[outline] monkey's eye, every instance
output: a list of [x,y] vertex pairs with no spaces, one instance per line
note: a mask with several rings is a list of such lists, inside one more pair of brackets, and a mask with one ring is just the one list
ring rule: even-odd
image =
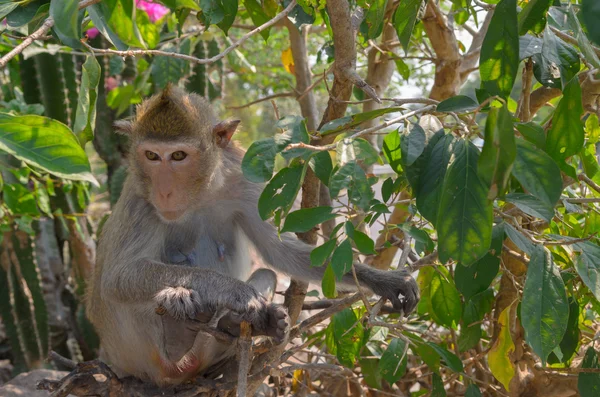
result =
[[160,160],[160,159],[159,155],[151,151],[146,151],[145,154],[148,160],[149,159],[151,161],[155,161]]
[[187,156],[187,155],[185,152],[181,151],[177,151],[173,153],[171,157],[173,161],[180,161],[184,160]]

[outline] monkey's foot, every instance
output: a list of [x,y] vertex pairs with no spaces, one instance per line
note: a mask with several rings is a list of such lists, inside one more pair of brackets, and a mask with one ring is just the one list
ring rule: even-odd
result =
[[280,305],[270,304],[264,308],[266,309],[255,313],[245,314],[241,314],[230,312],[221,319],[218,324],[218,329],[226,332],[234,336],[239,336],[240,332],[240,322],[245,321],[251,322],[252,327],[252,336],[258,336],[265,335],[274,338],[278,343],[282,342],[285,338],[289,329],[289,318],[286,309]]

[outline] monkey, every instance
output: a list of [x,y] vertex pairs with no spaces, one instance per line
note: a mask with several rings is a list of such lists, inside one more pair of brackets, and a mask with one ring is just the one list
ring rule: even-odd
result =
[[[162,385],[175,385],[205,372],[235,353],[231,346],[199,331],[194,324],[216,320],[220,328],[234,335],[240,322],[249,321],[255,335],[265,335],[279,342],[285,339],[290,320],[284,308],[271,302],[268,296],[274,290],[275,274],[266,269],[249,277],[250,268],[249,247],[253,245],[267,265],[292,277],[308,281],[320,281],[325,269],[310,266],[310,253],[314,247],[287,233],[278,234],[274,225],[260,218],[257,205],[263,186],[246,180],[240,167],[245,151],[231,139],[239,124],[237,120],[219,121],[209,103],[202,97],[171,85],[138,105],[134,118],[115,123],[116,131],[130,136],[129,171],[120,197],[99,236],[96,267],[87,292],[86,311],[101,340],[100,356],[119,376],[130,375]],[[415,307],[420,297],[417,283],[406,270],[386,271],[355,263],[356,275],[362,287],[389,300],[398,311],[408,315]],[[338,285],[346,289],[357,289],[353,274],[345,274]]]

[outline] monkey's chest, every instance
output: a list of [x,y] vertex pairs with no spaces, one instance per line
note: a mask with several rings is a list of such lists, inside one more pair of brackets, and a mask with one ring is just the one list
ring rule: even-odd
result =
[[187,235],[188,236],[177,235],[169,236],[165,242],[162,261],[174,265],[199,267],[211,270],[237,278],[243,278],[245,272],[241,270],[245,267],[249,267],[249,249],[246,239],[238,232],[233,230],[229,233],[222,233],[214,232],[209,234]]

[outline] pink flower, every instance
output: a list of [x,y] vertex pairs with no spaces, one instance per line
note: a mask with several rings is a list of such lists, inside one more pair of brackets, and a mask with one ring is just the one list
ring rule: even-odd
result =
[[108,93],[109,92],[118,86],[118,82],[113,76],[109,77],[105,80],[105,89]]
[[161,18],[170,11],[168,8],[158,3],[152,1],[140,0],[136,0],[137,9],[138,8],[145,11],[148,15],[151,22],[155,22]]
[[99,32],[100,31],[96,28],[94,27],[90,29],[89,28],[86,32],[86,36],[87,35],[89,39],[93,39],[98,36]]

